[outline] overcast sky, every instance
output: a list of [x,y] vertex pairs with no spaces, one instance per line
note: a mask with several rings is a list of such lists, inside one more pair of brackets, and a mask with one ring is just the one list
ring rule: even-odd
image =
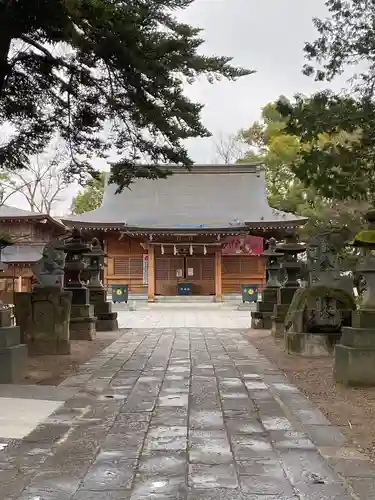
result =
[[[281,94],[291,97],[296,93],[310,94],[320,87],[310,78],[302,75],[301,69],[304,63],[303,48],[304,42],[315,40],[316,34],[312,21],[313,16],[322,17],[326,15],[324,0],[303,1],[299,0],[197,0],[179,16],[186,22],[204,30],[202,36],[206,41],[201,50],[208,55],[225,55],[233,57],[233,64],[256,70],[256,74],[242,78],[236,82],[223,81],[212,85],[202,80],[188,87],[186,92],[192,99],[205,105],[202,116],[204,124],[216,138],[237,132],[240,128],[247,127],[260,117],[262,107],[267,103],[276,100]],[[188,149],[193,160],[198,163],[209,163],[215,160],[216,153],[212,138],[188,140]],[[66,200],[58,211],[65,212],[70,205],[72,193],[68,192]],[[99,162],[95,165],[102,170],[108,168],[105,163]],[[338,89],[343,86],[343,80],[335,82],[334,88]],[[17,198],[17,205],[26,208],[21,199]]]
[[[256,74],[245,77],[235,82],[222,82],[212,85],[204,82],[200,82],[187,89],[189,96],[205,105],[203,112],[204,123],[214,136],[231,134],[243,127],[247,127],[260,116],[261,108],[267,103],[276,100],[281,94],[291,98],[295,93],[310,94],[319,88],[312,78],[304,76],[301,71],[304,61],[303,47],[305,42],[315,40],[316,32],[312,22],[313,17],[325,17],[327,13],[323,0],[304,1],[296,0],[196,0],[190,8],[181,17],[192,25],[202,27],[206,42],[203,49],[206,54],[224,55],[233,56],[233,64],[256,70]],[[215,151],[211,139],[196,139],[189,142],[189,150],[195,162],[209,162],[214,159]],[[344,81],[336,81],[334,86],[339,89]],[[326,84],[319,87],[325,88]]]

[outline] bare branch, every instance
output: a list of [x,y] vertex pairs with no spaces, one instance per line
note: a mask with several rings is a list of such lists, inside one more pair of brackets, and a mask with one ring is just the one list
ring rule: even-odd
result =
[[11,181],[2,183],[3,192],[0,191],[0,203],[3,203],[17,193],[21,194],[29,205],[30,211],[41,213],[50,214],[57,202],[62,201],[62,196],[68,185],[63,174],[64,169],[67,157],[65,152],[57,140],[57,144],[51,144],[50,150],[33,158],[28,169],[19,171],[4,173]]
[[217,140],[213,141],[216,153],[215,161],[221,163],[229,164],[234,163],[242,158],[243,154],[243,145],[237,135],[230,135],[226,137],[221,133],[220,133]]

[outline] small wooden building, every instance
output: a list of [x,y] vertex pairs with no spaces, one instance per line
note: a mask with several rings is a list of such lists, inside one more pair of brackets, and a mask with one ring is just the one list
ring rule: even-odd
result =
[[57,238],[68,231],[64,224],[48,215],[31,212],[3,204],[0,208],[0,235],[8,235],[13,244],[1,249],[0,262],[5,265],[5,269],[0,276],[0,299],[8,303],[13,301],[13,291],[28,291],[31,289],[32,275],[31,266],[41,258],[44,247],[47,242]]
[[151,302],[157,295],[168,296],[177,295],[178,283],[192,283],[194,295],[213,295],[220,301],[224,294],[240,293],[242,284],[263,285],[266,279],[265,262],[261,256],[264,239],[272,235],[277,236],[304,223],[305,219],[270,208],[267,201],[265,175],[261,165],[196,165],[189,171],[182,167],[173,166],[167,168],[174,173],[166,179],[139,179],[121,193],[116,195],[117,185],[107,184],[101,208],[62,221],[68,226],[80,228],[103,241],[107,257],[105,279],[107,284],[128,284],[131,292],[146,293]]

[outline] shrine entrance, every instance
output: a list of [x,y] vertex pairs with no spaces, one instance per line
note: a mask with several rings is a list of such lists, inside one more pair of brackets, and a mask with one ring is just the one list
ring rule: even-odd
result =
[[177,288],[179,283],[191,283],[193,287],[193,295],[215,295],[215,255],[202,255],[192,256],[188,255],[180,256],[169,256],[157,255],[155,259],[155,295],[172,296],[177,295]]

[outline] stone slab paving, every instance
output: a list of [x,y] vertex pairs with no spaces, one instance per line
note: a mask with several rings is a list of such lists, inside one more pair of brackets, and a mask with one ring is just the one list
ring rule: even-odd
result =
[[65,381],[60,388],[71,389],[74,394],[47,419],[24,439],[5,443],[0,448],[0,500],[318,500],[368,500],[374,498],[375,472],[365,458],[346,442],[343,435],[245,339],[241,330],[191,328],[135,329],[127,332],[99,355],[81,367],[77,375]]

